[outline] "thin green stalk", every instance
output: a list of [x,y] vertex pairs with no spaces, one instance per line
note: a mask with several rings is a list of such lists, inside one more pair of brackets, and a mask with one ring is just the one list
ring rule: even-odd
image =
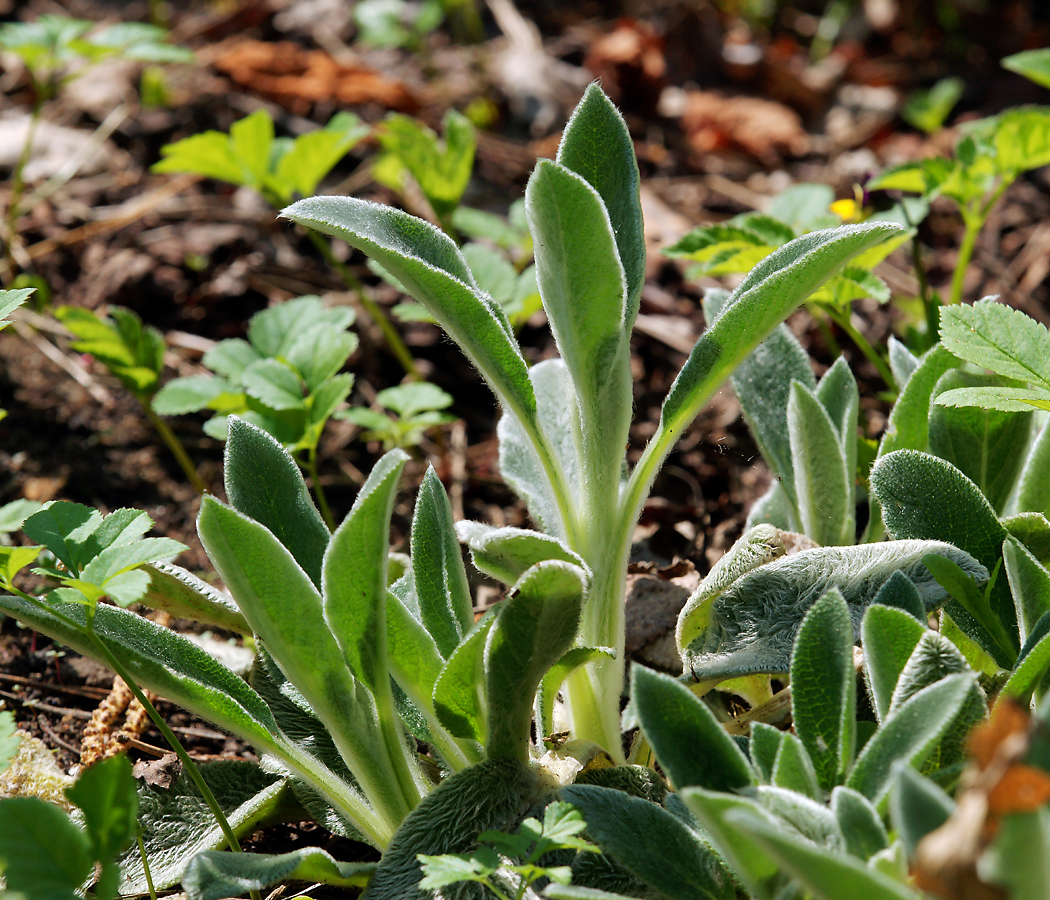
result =
[[873,364],[888,387],[891,391],[895,389],[896,383],[891,370],[887,362],[851,323],[848,309],[844,310],[827,309],[828,315],[849,337],[866,358]]
[[136,829],[136,838],[148,890],[151,900],[157,900],[157,894],[153,882],[147,855],[142,837],[141,828]]
[[164,419],[154,412],[148,398],[138,397],[147,417],[179,464],[191,485],[202,496],[210,492],[209,488],[200,476],[196,468],[180,440]]
[[24,170],[30,158],[36,134],[41,118],[43,103],[43,97],[34,80],[34,97],[27,137],[12,174],[12,182],[11,195],[6,217],[7,240],[4,253],[4,258],[9,272],[15,272],[14,243],[16,239],[18,221],[21,215],[21,204],[25,190]]
[[974,250],[977,238],[985,221],[977,214],[964,214],[965,231],[960,246],[951,284],[948,304],[953,305],[960,304],[962,301],[966,272]]
[[919,295],[923,304],[927,328],[927,335],[928,345],[931,346],[937,342],[939,333],[939,311],[941,304],[938,298],[933,295],[922,259],[922,252],[917,231],[918,225],[912,222],[906,207],[903,203],[901,207],[908,227],[916,232],[911,241],[912,264],[919,287]]
[[[237,853],[242,849],[213,793],[201,774],[199,769],[182,744],[124,666],[95,632],[92,627],[94,607],[86,607],[87,628],[44,603],[40,599],[6,584],[5,589],[43,609],[70,627],[85,635],[94,645],[112,671],[123,680],[175,753],[201,794],[231,849]],[[252,890],[252,900],[262,900],[258,892]]]
[[315,443],[309,450],[306,466],[307,473],[310,477],[314,493],[318,503],[319,510],[330,531],[334,531],[336,527],[335,521],[320,480],[317,462],[317,447]]
[[338,271],[346,286],[356,293],[367,314],[380,329],[388,346],[406,372],[413,380],[420,381],[424,380],[416,365],[415,361],[393,324],[380,307],[368,294],[363,285],[349,267],[335,258],[327,241],[317,232],[307,229],[307,234],[326,262]]

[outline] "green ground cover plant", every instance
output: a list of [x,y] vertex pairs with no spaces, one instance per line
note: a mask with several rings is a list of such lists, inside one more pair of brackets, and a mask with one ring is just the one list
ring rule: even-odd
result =
[[[624,456],[633,405],[629,347],[646,265],[636,164],[627,127],[604,93],[591,86],[566,129],[557,160],[538,163],[523,204],[535,255],[535,281],[561,357],[528,367],[503,306],[479,284],[470,259],[445,232],[400,211],[347,197],[301,199],[283,212],[291,221],[349,241],[407,289],[475,365],[500,404],[500,467],[542,531],[457,521],[436,472],[428,470],[416,498],[407,555],[390,553],[391,516],[407,455],[395,446],[377,462],[348,515],[333,530],[316,507],[291,447],[238,408],[225,421],[225,503],[206,495],[197,521],[200,539],[229,595],[168,562],[181,546],[146,535],[146,514],[52,503],[24,520],[29,546],[0,547],[0,610],[251,743],[262,763],[217,763],[195,769],[169,794],[139,786],[143,849],[121,856],[119,891],[146,890],[145,857],[157,887],[181,882],[191,900],[213,900],[295,879],[360,888],[369,900],[420,900],[482,896],[728,900],[736,896],[919,899],[908,873],[925,866],[923,843],[961,814],[951,798],[967,765],[965,734],[986,719],[989,701],[1035,710],[1024,762],[1050,781],[1042,745],[1050,655],[1050,544],[1043,410],[1050,384],[1036,363],[1010,369],[1049,339],[1026,322],[1003,319],[989,302],[945,312],[941,342],[919,359],[899,344],[888,355],[899,397],[877,448],[857,441],[857,382],[841,358],[818,380],[782,320],[854,261],[903,240],[906,228],[874,221],[795,234],[759,257],[737,289],[708,297],[707,326],[665,399],[658,427],[633,468]],[[633,530],[658,470],[687,426],[728,378],[777,481],[753,513],[749,529],[689,597],[677,626],[684,676],[680,680],[635,665],[625,686],[624,587]],[[217,355],[245,364],[236,376],[220,368],[199,396],[234,395],[251,366],[289,366],[296,344],[321,335],[294,327],[311,309],[333,344],[317,374],[340,379],[350,322],[304,298],[267,311],[255,334]],[[989,884],[1037,884],[1047,849],[1044,801],[1002,813],[994,841],[982,850]],[[342,863],[318,848],[265,856],[221,852],[258,824],[298,815],[382,851],[379,863]],[[245,635],[258,654],[246,681],[183,636],[126,609],[135,602]],[[507,585],[505,599],[476,618],[461,546],[479,571]],[[419,401],[425,385],[405,384],[387,405],[407,422],[441,407]],[[752,706],[747,739],[731,736],[724,697],[736,694]],[[808,549],[787,554],[788,532],[805,532]],[[867,494],[870,521],[860,529],[855,510]],[[48,587],[26,591],[29,566]],[[771,726],[789,708],[793,731]]]

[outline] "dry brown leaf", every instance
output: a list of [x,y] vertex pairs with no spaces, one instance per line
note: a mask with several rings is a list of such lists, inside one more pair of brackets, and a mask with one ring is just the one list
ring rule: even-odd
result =
[[419,100],[405,84],[360,64],[339,62],[323,50],[306,50],[292,42],[267,42],[243,40],[233,44],[216,56],[213,65],[240,85],[285,106],[297,114],[305,114],[313,103],[320,101],[335,102],[344,106],[355,106],[374,103],[384,108],[408,112],[418,110]]
[[619,19],[611,32],[600,37],[591,44],[583,64],[602,82],[603,89],[620,106],[637,113],[650,115],[655,112],[666,78],[667,68],[662,37],[647,23],[627,17]]
[[783,156],[800,156],[808,151],[810,142],[797,113],[782,104],[754,97],[726,97],[716,92],[702,91],[689,91],[686,96],[685,108],[680,120],[693,151],[702,155],[719,149],[736,148],[743,150],[767,165],[775,165]]

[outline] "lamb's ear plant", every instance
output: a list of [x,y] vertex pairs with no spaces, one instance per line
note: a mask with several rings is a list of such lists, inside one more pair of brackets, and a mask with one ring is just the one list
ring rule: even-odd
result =
[[525,211],[533,236],[540,295],[562,357],[528,368],[502,308],[478,286],[458,247],[446,235],[405,213],[351,198],[318,197],[297,202],[283,213],[295,222],[343,238],[382,265],[419,301],[472,361],[495,394],[504,414],[499,426],[502,475],[527,502],[534,521],[563,545],[559,553],[580,556],[592,575],[576,645],[612,649],[612,658],[602,655],[569,673],[566,690],[572,736],[595,742],[621,761],[619,702],[623,680],[624,621],[622,603],[627,558],[634,526],[660,465],[687,426],[734,368],[800,303],[853,258],[902,234],[899,225],[867,224],[815,232],[790,241],[760,262],[726,301],[719,316],[699,340],[664,403],[659,427],[633,471],[627,473],[624,458],[633,405],[628,345],[644,276],[644,247],[637,166],[630,137],[622,118],[597,86],[591,86],[569,122],[556,161],[540,161],[526,191]]
[[[905,224],[925,218],[926,208],[900,204],[886,212],[872,214],[852,202],[834,202],[834,191],[826,185],[803,183],[788,188],[773,199],[766,210],[738,215],[722,223],[698,226],[662,252],[667,256],[689,262],[688,277],[745,274],[780,246],[804,234],[860,219]],[[872,270],[914,232],[902,232],[859,254],[807,298],[806,305],[821,323],[826,316],[836,323],[875,366],[889,385],[893,384],[890,372],[883,357],[852,324],[849,317],[852,301],[870,296],[883,303],[890,299],[889,288]]]
[[[626,794],[610,787],[623,781],[630,769],[605,769],[562,789],[560,795],[578,808],[587,824],[586,836],[602,848],[604,880],[584,880],[589,866],[580,856],[573,863],[573,888],[592,887],[639,898],[655,891],[679,897],[733,897],[741,889],[756,900],[766,900],[804,890],[825,900],[846,900],[850,897],[920,898],[907,884],[907,871],[895,864],[904,855],[886,822],[897,771],[901,766],[949,784],[956,780],[963,760],[962,735],[985,715],[984,697],[975,674],[948,641],[903,610],[874,604],[863,616],[865,666],[885,703],[873,723],[858,697],[855,659],[856,616],[838,590],[830,589],[815,602],[804,617],[789,653],[792,732],[755,722],[745,743],[730,736],[712,707],[679,680],[635,665],[631,677],[631,714],[675,791]],[[879,654],[868,659],[869,640]],[[557,889],[550,896],[575,896]]]
[[[198,526],[202,541],[234,600],[157,561],[180,547],[164,540],[138,540],[149,521],[144,514],[122,511],[107,518],[76,504],[54,504],[27,520],[26,534],[48,547],[58,561],[38,567],[63,585],[41,600],[15,587],[16,573],[38,559],[42,547],[0,548],[3,612],[118,671],[124,679],[172,700],[253,745],[279,783],[216,771],[218,794],[242,798],[235,805],[238,827],[251,828],[286,786],[299,804],[327,828],[385,849],[404,819],[410,851],[385,857],[375,877],[415,885],[420,877],[415,853],[465,852],[481,830],[512,826],[526,809],[551,791],[540,770],[530,766],[530,731],[534,699],[546,672],[567,653],[577,633],[588,577],[581,564],[544,558],[527,565],[500,606],[476,624],[448,499],[432,471],[424,480],[416,508],[410,567],[400,566],[393,585],[387,561],[391,508],[406,455],[398,449],[381,458],[342,525],[331,535],[311,501],[300,469],[285,449],[264,431],[233,417],[226,446],[226,506],[210,496],[203,500]],[[260,653],[248,684],[189,640],[128,611],[101,602],[102,598],[200,611],[197,618],[248,631]],[[297,870],[343,885],[368,873],[327,862],[282,856],[250,864],[251,879],[282,879]],[[476,791],[487,798],[474,819],[462,819],[464,805]],[[432,816],[456,817],[457,828],[429,832]],[[181,839],[199,847],[201,824],[196,820]],[[235,792],[230,780],[256,785],[254,798]],[[220,861],[204,865],[241,873],[244,864]],[[426,760],[417,753],[417,740],[430,749]],[[454,772],[432,791],[439,772]],[[166,883],[180,874],[169,864]]]

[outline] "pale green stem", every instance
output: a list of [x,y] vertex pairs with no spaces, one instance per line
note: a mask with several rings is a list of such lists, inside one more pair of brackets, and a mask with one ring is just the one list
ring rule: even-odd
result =
[[148,858],[143,841],[140,827],[136,831],[136,838],[148,890],[151,900],[157,900],[157,896],[151,874]]
[[974,251],[977,239],[992,209],[1015,179],[1014,176],[1004,178],[983,204],[975,201],[971,206],[962,208],[962,213],[965,229],[952,279],[949,298],[949,305],[961,304],[964,289],[966,272]]
[[17,233],[17,224],[21,214],[21,205],[25,189],[24,170],[29,160],[40,121],[43,104],[42,89],[38,87],[34,78],[34,100],[26,139],[12,174],[12,189],[6,219],[7,240],[4,255],[11,273],[15,272],[14,253],[14,245]]
[[347,287],[356,293],[367,314],[379,328],[389,348],[412,380],[419,381],[424,380],[410,352],[393,324],[375,300],[369,295],[361,282],[347,266],[335,258],[328,243],[323,236],[307,228],[306,233],[327,263],[333,267],[340,275]]
[[381,671],[375,695],[376,705],[380,728],[392,771],[398,785],[403,802],[406,806],[404,816],[417,806],[422,798],[420,786],[413,771],[415,760],[410,758],[403,731],[400,724],[400,719],[394,707],[389,675]]
[[317,462],[317,447],[315,443],[309,450],[306,466],[307,473],[310,477],[314,493],[317,500],[319,509],[324,520],[330,531],[334,531],[336,527],[334,517],[329,506],[328,501],[320,480]]
[[210,492],[210,490],[199,474],[181,441],[163,418],[152,409],[150,399],[146,397],[138,397],[147,417],[178,463],[193,488],[202,496]]
[[829,308],[828,314],[835,323],[846,333],[861,352],[873,365],[890,390],[895,391],[896,383],[891,370],[886,361],[863,335],[851,322],[849,309],[841,311]]

